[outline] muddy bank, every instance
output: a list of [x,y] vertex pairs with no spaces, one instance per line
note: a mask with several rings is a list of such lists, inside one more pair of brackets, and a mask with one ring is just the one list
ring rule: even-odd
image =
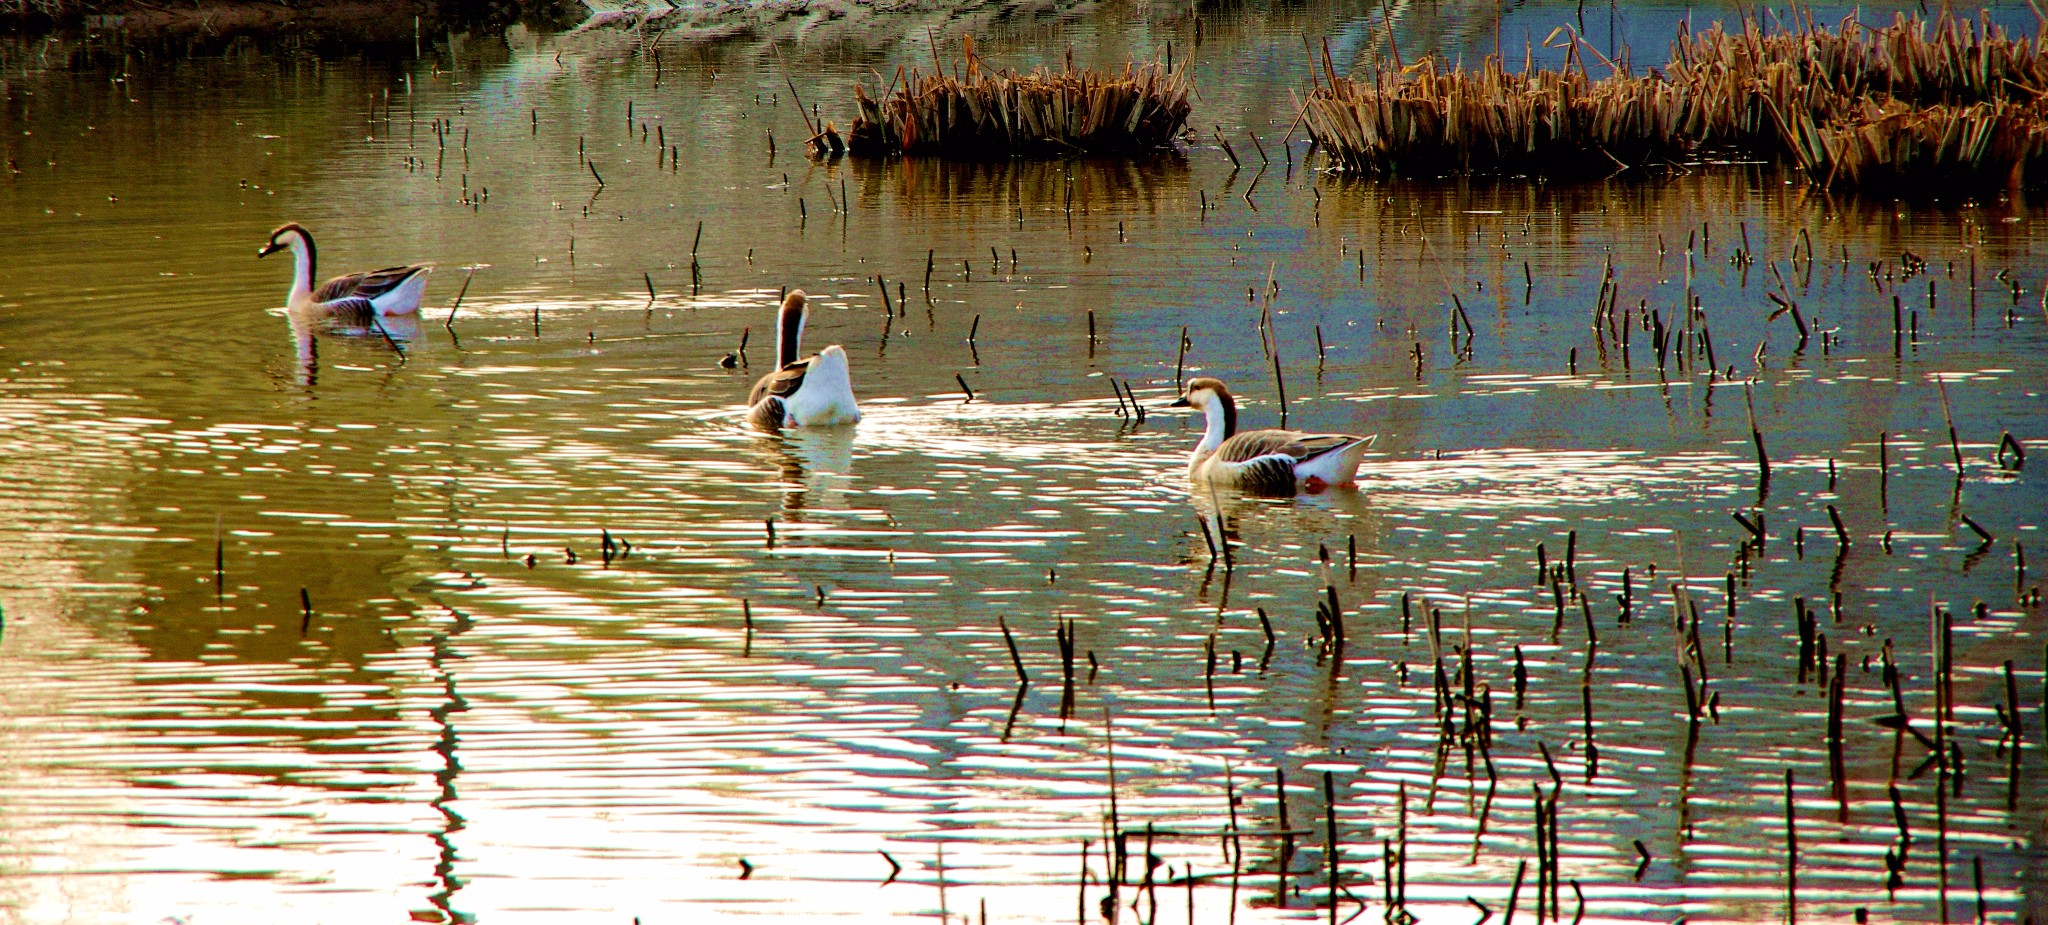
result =
[[[602,3],[568,39],[593,52],[630,53],[652,47],[688,49],[759,44],[783,46],[801,43],[806,48],[856,56],[879,54],[907,42],[924,43],[933,35],[983,34],[997,27],[1060,19],[1082,20],[1105,10],[1105,4],[1094,0],[984,0],[956,3],[915,0],[894,3],[887,0],[773,0],[763,3],[716,0],[684,7],[612,7]],[[1161,20],[1188,14],[1185,8],[1162,6],[1146,8],[1145,16]]]
[[589,17],[590,9],[578,0],[415,0],[411,2],[376,2],[372,0],[286,3],[260,0],[210,0],[188,5],[163,5],[137,0],[71,2],[67,0],[0,0],[0,33],[30,38],[54,35],[91,41],[140,42],[185,41],[201,52],[247,40],[266,47],[284,43],[316,50],[409,51],[425,37],[452,32],[494,31],[518,24],[549,32],[572,28]]

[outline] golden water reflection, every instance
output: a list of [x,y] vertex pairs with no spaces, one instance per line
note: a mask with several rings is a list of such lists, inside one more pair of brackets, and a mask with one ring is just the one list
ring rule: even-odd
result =
[[[2039,443],[2043,368],[2032,203],[1881,205],[1800,197],[1756,164],[1582,186],[1336,179],[1278,145],[1297,64],[1233,71],[1226,49],[1292,56],[1300,37],[1236,15],[1213,31],[1203,107],[1232,139],[1256,129],[1279,158],[1260,176],[1205,140],[1157,164],[800,161],[779,70],[731,51],[668,67],[660,93],[643,66],[555,55],[543,36],[441,51],[442,68],[248,57],[138,72],[128,85],[54,71],[15,86],[1,126],[26,170],[0,188],[0,660],[5,660],[0,905],[12,921],[694,920],[772,915],[866,921],[990,910],[992,920],[1069,921],[1086,840],[1099,903],[1112,737],[1120,823],[1156,829],[1162,879],[1195,870],[1197,921],[1319,918],[1322,836],[1247,838],[1236,896],[1215,833],[1277,825],[1276,766],[1294,827],[1322,821],[1321,770],[1335,771],[1345,880],[1376,915],[1406,786],[1412,906],[1433,919],[1503,911],[1518,861],[1532,856],[1530,786],[1565,782],[1559,848],[1595,919],[1757,920],[1781,915],[1782,772],[1798,781],[1802,915],[1937,918],[1932,773],[1899,782],[1915,838],[1901,889],[1884,890],[1882,854],[1895,844],[1884,642],[1905,673],[1908,713],[1928,722],[1928,598],[1956,610],[1956,726],[1968,783],[1948,805],[1952,912],[1967,914],[1969,858],[1982,858],[1992,918],[2039,914],[2040,752],[2032,723],[2011,790],[1997,741],[2007,659],[2027,717],[2037,715],[2042,624],[2011,544],[2039,547],[2040,482],[1993,462],[1999,432]],[[1230,380],[1252,426],[1278,424],[1280,388],[1258,327],[1267,279],[1290,426],[1380,434],[1359,488],[1284,502],[1189,493],[1182,475],[1198,424],[1165,409],[1179,371]],[[744,429],[739,404],[757,368],[719,366],[747,329],[755,365],[781,286],[816,294],[813,341],[847,345],[866,417],[857,429],[764,437]],[[440,262],[422,317],[376,331],[300,326],[275,309],[284,280],[248,252],[283,219],[315,226],[336,270],[418,259]],[[1721,371],[1659,369],[1639,325],[1627,353],[1589,327],[1610,264],[1622,308],[1673,319],[1686,294],[1686,245]],[[1825,700],[1798,672],[1797,598],[1845,659],[1847,823],[1827,787]],[[1448,675],[1493,706],[1493,808],[1484,761],[1437,750],[1431,619]],[[1677,575],[1697,605],[1719,718],[1689,750],[1671,628]],[[1789,318],[1771,318],[1772,269],[1835,340],[1796,352]],[[821,54],[805,96],[830,100],[866,70]],[[1348,623],[1341,660],[1316,646],[1327,580]],[[1950,391],[1966,477],[1957,492],[1934,377]],[[1918,312],[1919,341],[1892,353],[1891,294]],[[1774,482],[1760,503],[1748,406],[1768,442]],[[1908,249],[1930,259],[1926,275],[1875,280]],[[1069,696],[1056,637],[1073,619],[1076,679]],[[1583,593],[1537,578],[1538,543]],[[1749,549],[1735,511],[1762,514],[1770,540]],[[1231,560],[1219,562],[1201,531],[1219,513]],[[1179,883],[1157,890],[1165,921],[1185,916]],[[1032,682],[1019,690],[1004,625]],[[1839,556],[1828,505],[1853,537]]]

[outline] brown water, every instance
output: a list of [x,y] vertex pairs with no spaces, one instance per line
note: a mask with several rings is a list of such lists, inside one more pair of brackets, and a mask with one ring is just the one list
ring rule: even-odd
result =
[[[1373,918],[1387,912],[1387,845],[1407,836],[1407,910],[1430,922],[1502,915],[1523,861],[1517,915],[1536,912],[1532,785],[1558,797],[1562,913],[1592,921],[1765,921],[1786,915],[1784,773],[1794,774],[1801,921],[1974,919],[2008,922],[2048,909],[2041,578],[2048,371],[2041,207],[2021,198],[1901,203],[1821,198],[1770,167],[1717,165],[1586,185],[1333,178],[1287,132],[1303,34],[1370,35],[1373,19],[1317,7],[1206,17],[1193,147],[1146,163],[807,162],[782,70],[757,46],[666,53],[662,69],[577,38],[442,39],[424,59],[392,63],[256,54],[59,69],[10,50],[0,141],[19,171],[0,183],[0,911],[17,922],[954,920],[1099,921],[1110,807],[1129,839],[1122,921],[1326,921],[1323,771],[1332,772],[1343,883]],[[1167,409],[1183,327],[1186,370],[1231,381],[1254,427],[1280,419],[1258,323],[1268,278],[1289,426],[1379,434],[1358,489],[1287,501],[1189,495],[1183,465],[1200,425]],[[743,429],[740,402],[768,354],[771,307],[783,285],[814,294],[813,344],[846,344],[866,417],[855,429],[767,438]],[[330,272],[422,259],[439,262],[422,319],[389,331],[293,330],[279,306],[289,268],[250,255],[285,220],[309,224]],[[1192,44],[1192,22],[1096,17],[1018,21],[980,38],[990,59],[1109,61]],[[1874,723],[1893,709],[1880,655],[1890,640],[1914,729],[1934,735],[1929,605],[1953,610],[1958,791],[1939,803],[1926,749]],[[1690,275],[1717,357],[1660,369],[1639,326],[1627,354],[1589,324],[1610,260],[1624,311],[1641,301],[1679,325]],[[1448,686],[1491,693],[1493,772],[1458,743],[1440,757],[1428,611],[1438,610]],[[906,39],[889,51],[784,48],[803,97],[830,113],[854,80],[928,52]],[[1824,688],[1798,669],[1797,598],[1845,664],[1845,794],[1830,791]],[[1695,604],[1715,711],[1690,745],[1672,618],[1679,576]],[[1235,886],[1219,832],[1276,830],[1275,768],[1286,773],[1291,873],[1276,897],[1281,838],[1247,834]],[[1316,646],[1324,546],[1349,639],[1337,660]],[[1899,888],[1886,890],[1894,764],[1912,839]],[[2024,720],[2018,764],[2000,743],[2009,659]],[[1772,315],[1773,264],[1822,345]],[[1537,544],[1555,566],[1571,543],[1579,599],[1537,578]],[[1212,558],[1198,523],[1220,507],[1232,538],[1229,567]],[[1055,620],[1074,620],[1079,666],[1066,701]],[[1456,19],[1420,30],[1455,51],[1487,28]],[[1993,460],[2008,430],[2038,457],[2014,471]],[[1149,415],[1121,417],[1108,379],[1129,380]],[[1744,387],[1772,464],[1761,498]],[[1757,551],[1730,513],[1760,510],[1770,539]],[[1958,482],[1936,382],[1945,383],[1963,459]],[[1020,690],[998,621],[1007,622],[1033,683]],[[1893,352],[1894,292],[1919,332]],[[750,327],[749,369],[719,368]],[[874,274],[909,298],[885,317]],[[1148,825],[1160,887],[1141,890]],[[1507,24],[1545,34],[1557,7]],[[1930,266],[1899,279],[1905,250]]]

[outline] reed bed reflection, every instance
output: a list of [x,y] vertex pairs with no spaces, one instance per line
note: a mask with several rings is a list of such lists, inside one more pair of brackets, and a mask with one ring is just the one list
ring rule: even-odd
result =
[[1154,214],[1177,207],[1190,195],[1191,175],[1186,157],[1172,154],[1140,159],[1089,157],[1054,160],[1009,159],[953,161],[925,158],[906,158],[855,166],[865,195],[877,198],[886,190],[895,208],[907,218],[922,214],[955,214],[964,209],[978,221],[1016,220],[1020,209],[1028,219],[1043,222],[1047,212],[1062,216],[1107,212],[1120,215]]

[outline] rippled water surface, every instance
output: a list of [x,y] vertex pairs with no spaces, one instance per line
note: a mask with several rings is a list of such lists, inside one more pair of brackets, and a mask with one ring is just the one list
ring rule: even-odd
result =
[[[1371,55],[1383,12],[1306,4],[1193,17],[1140,9],[981,22],[976,51],[996,63],[1194,55],[1197,135],[1178,154],[1134,162],[807,161],[789,86],[843,126],[852,82],[928,60],[930,38],[667,47],[659,68],[620,34],[438,38],[417,58],[321,58],[241,46],[193,57],[12,45],[0,90],[0,494],[0,917],[32,922],[1077,921],[1176,922],[1328,920],[1328,826],[1339,841],[1340,914],[1456,922],[1539,910],[1536,798],[1556,799],[1560,921],[1777,921],[1787,916],[1787,772],[1801,921],[2043,921],[2048,914],[2048,741],[2041,586],[2048,430],[2042,207],[2021,196],[1906,203],[1820,196],[1768,165],[1702,165],[1581,184],[1337,178],[1289,130],[1308,36],[1336,36],[1339,61]],[[1358,488],[1281,501],[1189,492],[1184,469],[1200,424],[1169,409],[1183,329],[1184,370],[1232,382],[1250,424],[1378,434]],[[846,345],[866,416],[858,427],[767,438],[744,428],[741,401],[772,353],[771,308],[785,285],[814,295],[811,343]],[[436,261],[424,312],[383,332],[294,325],[279,307],[290,268],[251,257],[275,225],[310,225],[326,271]],[[1404,41],[1478,56],[1493,44],[1487,14],[1400,9]],[[1536,6],[1501,21],[1504,45],[1540,40],[1574,8]],[[1934,610],[1952,613],[1952,717],[1938,712]],[[1831,784],[1828,683],[1841,671],[1842,788]],[[1801,668],[1800,608],[1824,638],[1823,676]],[[1684,10],[1629,12],[1618,28],[1663,36]],[[1317,607],[1335,599],[1346,642],[1322,646]],[[1688,328],[1659,369],[1652,327]],[[1075,634],[1070,686],[1056,641],[1064,619]],[[1146,416],[1125,414],[1111,382],[1128,382]],[[1761,486],[1749,408],[1771,466]],[[1204,536],[1220,515],[1229,561]],[[1615,313],[1595,314],[1611,267]],[[1953,748],[1936,767],[1920,734]],[[1903,705],[1911,733],[1878,724]]]

